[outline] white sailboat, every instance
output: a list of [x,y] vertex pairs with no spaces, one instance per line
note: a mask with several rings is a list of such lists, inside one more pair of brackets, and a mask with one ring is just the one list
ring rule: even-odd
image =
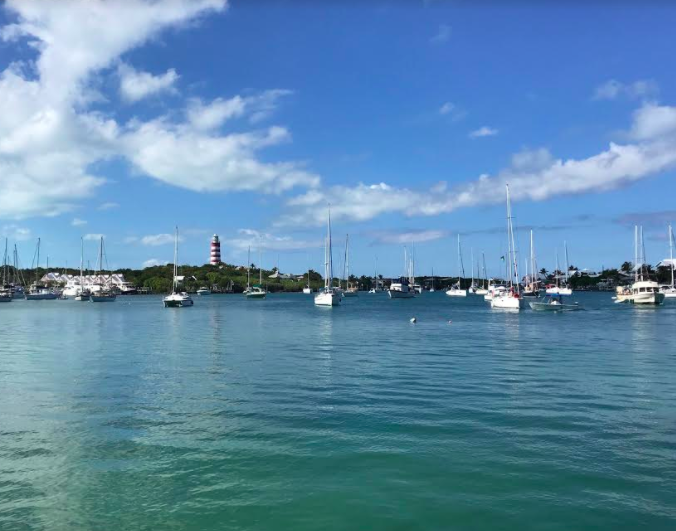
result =
[[90,301],[98,303],[101,302],[114,302],[116,299],[116,295],[111,286],[111,281],[112,273],[107,279],[103,272],[104,246],[103,236],[100,239],[99,255],[97,277],[100,283],[98,286],[94,286],[90,295]]
[[375,259],[375,264],[373,282],[372,286],[368,293],[370,294],[374,294],[380,291],[378,287],[377,263],[377,255]]
[[163,298],[163,303],[165,308],[169,307],[173,308],[182,307],[189,307],[194,305],[193,299],[187,293],[178,290],[179,283],[178,272],[178,226],[175,229],[175,242],[174,257],[173,272],[172,293],[169,295]]
[[647,305],[659,305],[663,303],[666,295],[660,291],[658,283],[650,280],[648,274],[644,272],[646,263],[645,260],[645,249],[643,239],[643,229],[635,225],[635,236],[634,241],[635,253],[634,266],[634,282],[631,286],[617,287],[615,301],[617,303],[625,303]]
[[406,247],[404,247],[404,275],[397,280],[392,281],[388,290],[388,296],[392,299],[406,299],[416,297],[416,291],[411,287],[410,278],[410,263],[409,261]]
[[341,296],[339,292],[332,287],[333,272],[332,255],[331,224],[330,207],[329,205],[327,228],[327,235],[325,239],[325,252],[324,287],[314,298],[315,305],[322,306],[336,306],[340,304],[341,300]]
[[12,302],[13,298],[11,287],[8,282],[8,240],[6,237],[5,241],[5,245],[3,263],[2,284],[0,287],[0,302]]
[[546,289],[546,294],[551,295],[572,295],[572,290],[569,286],[569,270],[568,253],[567,244],[564,240],[564,249],[566,265],[566,269],[564,275],[565,280],[565,284],[561,286],[559,281],[560,277],[558,257],[558,251],[556,257],[556,286],[551,286]]
[[535,258],[533,232],[531,229],[530,234],[530,260],[526,261],[526,265],[525,288],[523,294],[524,297],[539,297],[539,283],[537,269],[537,264]]
[[[250,286],[250,265],[251,263],[249,255],[249,264],[247,268],[247,288],[244,293],[247,299],[258,300],[263,299],[267,296],[267,291],[263,288],[262,279],[262,252],[259,245],[259,283],[252,286]],[[277,266],[277,272],[279,272],[279,266]],[[250,247],[249,252],[250,254]]]
[[342,293],[343,297],[354,297],[358,296],[358,288],[350,285],[349,258],[349,233],[346,237],[344,265],[345,289]]
[[83,241],[85,240],[81,237],[81,249],[80,272],[79,285],[77,286],[76,291],[75,300],[81,302],[88,301],[91,295],[89,289],[85,288],[84,284],[83,265],[84,244]]
[[312,292],[312,290],[310,282],[310,268],[308,268],[307,275],[307,286],[303,288],[303,294],[311,294]]
[[509,284],[508,288],[503,291],[495,292],[491,300],[491,308],[502,309],[519,310],[524,307],[524,301],[521,295],[520,290],[516,252],[514,238],[513,222],[511,208],[511,204],[508,184],[506,185],[507,207],[507,223],[508,245],[508,262]]
[[[474,274],[474,265],[473,248],[471,248],[471,281],[470,286],[468,289],[468,294],[476,295],[478,288]],[[478,262],[476,265],[477,269],[477,278],[479,275]]]
[[431,283],[430,292],[435,292],[434,274],[434,271],[432,266]]
[[668,234],[669,242],[670,258],[671,280],[671,285],[662,286],[660,290],[665,296],[665,298],[676,298],[676,286],[674,281],[675,273],[675,266],[673,252],[674,241],[674,237],[671,223],[668,226]]
[[487,285],[487,277],[486,272],[485,255],[482,250],[482,275],[480,285],[476,290],[475,295],[481,295],[485,297],[489,292]]
[[[461,288],[461,281],[465,274],[464,269],[464,265],[462,261],[461,245],[460,240],[460,234],[458,234],[457,239],[458,263],[458,279],[457,283],[453,285],[446,291],[446,295],[456,297],[467,297],[467,290]],[[460,276],[462,273],[462,277]]]
[[25,295],[26,300],[54,300],[58,298],[58,294],[57,294],[46,286],[40,283],[39,274],[40,248],[41,240],[42,239],[38,238],[36,252],[36,277],[34,283],[30,286],[29,291]]

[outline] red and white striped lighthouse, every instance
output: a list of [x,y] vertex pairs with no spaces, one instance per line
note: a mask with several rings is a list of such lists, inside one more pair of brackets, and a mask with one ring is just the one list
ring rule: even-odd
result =
[[214,234],[211,240],[210,249],[210,265],[219,265],[221,262],[220,241],[218,235]]

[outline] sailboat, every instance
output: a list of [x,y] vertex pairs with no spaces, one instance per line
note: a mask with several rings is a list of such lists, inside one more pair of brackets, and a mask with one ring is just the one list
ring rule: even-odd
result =
[[[474,267],[473,248],[471,248],[471,282],[468,291],[469,294],[477,294],[478,287],[475,280],[474,273]],[[477,278],[479,275],[478,266],[478,262],[477,265]]]
[[564,240],[564,251],[565,255],[566,269],[564,274],[565,282],[563,286],[559,285],[560,275],[559,268],[558,255],[557,251],[556,264],[556,285],[550,287],[546,289],[546,294],[553,295],[572,295],[572,290],[569,286],[569,268],[568,253],[567,244]]
[[83,238],[81,238],[81,249],[80,272],[80,276],[78,290],[76,293],[75,300],[78,301],[89,301],[91,294],[89,289],[85,288],[84,284],[83,267],[83,259],[84,247]]
[[342,292],[343,297],[354,297],[358,296],[358,288],[350,285],[349,262],[349,233],[346,237],[345,251],[344,264],[344,273],[346,284],[346,289]]
[[310,282],[310,268],[308,268],[307,275],[307,286],[303,288],[303,294],[311,294],[312,292],[312,290]]
[[[531,229],[530,234],[530,261],[526,263],[526,285],[522,295],[525,297],[539,297],[539,282],[537,278],[537,266],[535,258],[533,232]],[[530,268],[530,274],[527,273]]]
[[647,305],[658,305],[662,304],[665,298],[665,294],[660,291],[658,283],[650,280],[648,273],[644,273],[645,267],[645,249],[643,239],[643,229],[635,225],[635,232],[634,245],[635,249],[634,268],[634,282],[631,286],[617,287],[615,301],[617,303],[625,303]]
[[92,289],[90,296],[91,302],[114,302],[116,299],[116,295],[111,286],[112,276],[112,272],[107,279],[102,273],[103,268],[104,250],[104,242],[103,237],[100,238],[99,255],[97,277],[100,283],[97,287],[99,289]]
[[396,281],[392,281],[388,290],[388,294],[391,299],[408,298],[412,298],[416,296],[416,292],[410,284],[410,263],[409,261],[406,247],[404,247],[404,267],[405,275],[401,277]]
[[671,279],[671,284],[666,286],[661,286],[661,291],[665,296],[665,298],[676,298],[676,288],[674,280],[675,272],[674,273],[675,266],[673,252],[674,241],[674,237],[672,227],[670,223],[668,226],[668,233],[669,243],[670,257]]
[[374,294],[378,292],[379,291],[378,286],[377,264],[377,258],[376,256],[375,263],[373,283],[373,284],[370,290],[369,289],[369,294]]
[[194,301],[186,292],[182,292],[178,290],[179,281],[178,274],[178,226],[175,229],[175,242],[173,271],[172,288],[172,293],[169,295],[163,298],[163,304],[165,308],[170,307],[189,307],[194,305]]
[[339,292],[333,288],[332,283],[333,275],[332,252],[331,227],[331,222],[330,207],[329,205],[327,228],[327,235],[325,239],[324,287],[314,298],[314,304],[320,306],[336,306],[340,304],[341,300],[341,296]]
[[2,284],[0,287],[0,302],[11,302],[13,298],[12,295],[11,287],[8,282],[8,240],[6,237],[5,241],[5,245],[3,263]]
[[39,274],[40,246],[42,240],[38,238],[36,250],[36,275],[34,283],[30,287],[28,293],[25,294],[26,300],[54,300],[58,298],[58,294],[57,294],[46,286],[40,283]]
[[485,297],[489,292],[487,285],[486,271],[485,256],[482,250],[482,276],[480,279],[480,287],[477,288],[475,292],[476,295],[483,295],[485,299]]
[[[251,265],[250,254],[248,259],[249,264],[247,268],[247,288],[244,293],[247,299],[264,299],[267,294],[266,290],[262,286],[262,252],[259,246],[259,283],[252,286],[250,286],[250,271]],[[279,272],[279,266],[277,266],[277,272]],[[248,252],[250,253],[250,247]]]
[[519,310],[524,307],[524,301],[520,293],[520,289],[516,255],[510,197],[508,184],[506,184],[507,208],[507,224],[508,246],[508,262],[509,284],[508,289],[494,295],[491,300],[491,308]]
[[[467,297],[467,290],[461,289],[461,280],[464,275],[464,266],[462,261],[462,257],[460,239],[460,235],[459,233],[457,238],[458,244],[458,282],[450,287],[446,292],[446,295],[450,296],[461,297]],[[462,278],[460,275],[462,272]]]
[[434,273],[433,268],[432,266],[431,279],[431,286],[429,291],[431,292],[435,292],[436,290],[435,291]]

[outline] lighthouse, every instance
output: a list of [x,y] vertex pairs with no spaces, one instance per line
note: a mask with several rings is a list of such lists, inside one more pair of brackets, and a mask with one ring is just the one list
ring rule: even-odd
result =
[[221,262],[220,241],[218,235],[214,234],[211,240],[210,249],[210,265],[219,265]]

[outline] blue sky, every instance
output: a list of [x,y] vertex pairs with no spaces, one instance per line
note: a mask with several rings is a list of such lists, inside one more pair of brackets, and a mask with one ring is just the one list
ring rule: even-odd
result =
[[[415,245],[419,273],[456,274],[456,233],[462,233],[465,262],[485,251],[489,272],[496,275],[506,246],[504,182],[511,182],[517,227],[534,228],[539,265],[551,269],[566,240],[574,265],[596,269],[633,258],[633,223],[645,224],[648,260],[655,262],[667,255],[666,222],[676,218],[676,106],[672,33],[676,12],[660,2],[650,6],[537,7],[533,2],[508,6],[438,2],[365,2],[313,7],[310,2],[155,1],[99,2],[6,2],[0,16],[0,225],[11,246],[16,239],[23,264],[29,266],[38,235],[52,264],[78,263],[80,237],[87,234],[86,259],[95,260],[97,234],[105,234],[110,264],[129,267],[172,260],[171,233],[175,224],[182,230],[181,262],[202,263],[208,261],[208,241],[214,231],[222,237],[224,260],[243,264],[247,246],[264,248],[264,265],[280,264],[282,270],[321,269],[323,226],[328,202],[334,206],[334,242],[350,233],[353,272],[371,274],[377,255],[381,274],[401,274],[404,244]],[[518,233],[520,252],[527,251],[527,229]]]

